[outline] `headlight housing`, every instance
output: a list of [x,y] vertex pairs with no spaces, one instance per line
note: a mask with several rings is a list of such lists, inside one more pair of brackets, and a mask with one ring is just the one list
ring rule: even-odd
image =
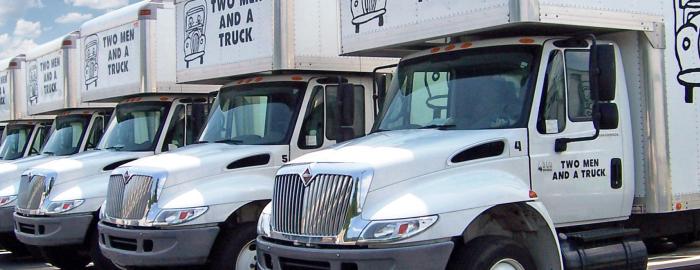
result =
[[391,242],[411,237],[425,230],[434,224],[438,220],[438,216],[428,216],[423,217],[395,220],[383,220],[373,221],[368,225],[365,228],[362,233],[358,242]]
[[183,223],[188,222],[197,218],[203,214],[208,210],[208,207],[197,207],[193,208],[171,209],[164,209],[159,212],[154,221],[152,225],[159,226],[175,225]]
[[266,205],[266,206],[263,210],[259,218],[257,225],[257,231],[258,235],[265,236],[267,237],[271,236],[271,226],[270,222],[272,211],[272,203],[270,203]]
[[15,201],[17,197],[16,195],[11,195],[9,196],[0,196],[0,207],[3,207]]
[[51,201],[45,204],[45,213],[48,214],[57,214],[66,212],[74,209],[78,207],[84,203],[84,200],[80,199],[79,200],[59,201],[54,201],[56,202]]

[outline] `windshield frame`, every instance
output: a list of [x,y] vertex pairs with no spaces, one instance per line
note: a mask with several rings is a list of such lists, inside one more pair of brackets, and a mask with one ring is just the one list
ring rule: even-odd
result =
[[17,124],[9,124],[5,127],[4,136],[2,143],[0,146],[0,154],[4,148],[8,138],[10,131],[24,129],[29,129],[28,137],[22,150],[16,153],[21,153],[20,156],[11,159],[7,159],[4,155],[0,156],[0,160],[14,160],[22,158],[26,156],[27,148],[32,144],[34,137],[34,133],[38,125],[34,124],[19,123]]
[[[91,128],[90,124],[94,114],[69,114],[67,115],[62,115],[56,117],[49,133],[49,137],[44,144],[41,154],[50,155],[63,156],[67,156],[76,154],[82,151],[84,146],[86,136],[87,136]],[[78,146],[75,152],[63,154],[56,154],[55,152],[49,153],[46,151],[52,138],[56,135],[59,130],[57,128],[59,121],[74,122],[80,121],[84,124],[83,128],[82,133],[78,141]]]
[[307,91],[310,83],[307,81],[273,81],[269,82],[241,85],[231,85],[223,87],[219,91],[215,100],[212,104],[205,127],[201,131],[198,142],[214,143],[217,141],[210,141],[205,139],[204,137],[211,123],[211,120],[219,110],[222,93],[235,91],[236,92],[253,92],[262,87],[272,87],[289,88],[286,90],[299,89],[297,104],[292,109],[289,126],[283,139],[277,142],[251,144],[239,143],[242,145],[290,145],[293,136],[295,132],[300,112],[305,100]]
[[[404,60],[400,61],[392,77],[393,78],[386,95],[382,109],[373,125],[370,134],[385,131],[407,130],[422,129],[420,128],[403,128],[387,130],[380,129],[381,125],[384,121],[395,97],[401,90],[400,81],[400,74],[404,67],[420,63],[425,63],[433,59],[448,60],[457,59],[462,56],[469,55],[475,55],[483,53],[514,52],[528,52],[532,54],[532,63],[530,63],[530,72],[528,80],[523,86],[526,90],[523,105],[521,120],[517,128],[527,128],[530,117],[532,113],[532,106],[538,80],[539,71],[542,59],[541,58],[544,48],[543,44],[509,44],[503,45],[478,47],[462,50],[458,50],[436,54],[430,54]],[[454,125],[445,125],[443,126],[435,126],[434,128],[442,130],[479,130],[502,129],[508,128],[496,128],[464,129],[454,128]],[[431,127],[426,125],[423,129]]]
[[[102,150],[132,152],[152,152],[156,151],[157,147],[160,143],[162,133],[166,126],[169,124],[173,108],[176,108],[176,101],[160,101],[151,100],[147,101],[142,101],[118,104],[115,108],[100,141],[95,149],[98,150]],[[146,149],[135,150],[129,149],[109,149],[106,145],[107,141],[110,137],[113,127],[116,127],[117,123],[117,118],[121,108],[135,106],[144,106],[142,105],[151,106],[157,106],[161,105],[165,108],[160,120],[161,122],[157,130],[154,134],[154,139],[151,145]]]

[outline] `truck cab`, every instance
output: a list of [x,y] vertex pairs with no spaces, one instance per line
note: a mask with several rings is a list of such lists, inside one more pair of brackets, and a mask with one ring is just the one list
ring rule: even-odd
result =
[[120,166],[111,172],[108,195],[101,212],[99,227],[102,252],[118,266],[154,266],[199,265],[211,263],[211,267],[231,267],[235,265],[235,269],[248,269],[255,264],[255,222],[272,195],[274,172],[282,165],[304,154],[327,148],[335,143],[362,136],[369,131],[373,122],[372,81],[370,76],[343,74],[293,74],[252,77],[238,80],[221,87],[197,144],[174,151],[136,160]]
[[194,135],[199,132],[209,107],[209,103],[206,95],[193,95],[187,96],[178,95],[174,96],[156,96],[129,98],[118,104],[102,138],[93,150],[43,163],[25,171],[21,177],[14,216],[15,222],[15,234],[21,242],[28,245],[39,246],[50,262],[59,267],[76,267],[83,266],[95,259],[91,258],[97,246],[96,231],[97,214],[107,195],[108,179],[112,169],[139,158],[183,147],[194,142]]
[[39,155],[48,137],[52,122],[51,120],[30,120],[28,121],[13,121],[7,124],[3,136],[5,139],[0,147],[0,156],[3,161],[11,161],[25,158],[27,157]]

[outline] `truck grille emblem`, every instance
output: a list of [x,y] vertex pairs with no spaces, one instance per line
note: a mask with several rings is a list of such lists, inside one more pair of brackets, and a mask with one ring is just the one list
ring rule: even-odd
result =
[[306,186],[308,186],[311,181],[312,181],[313,177],[311,173],[309,168],[307,168],[301,176],[303,183]]
[[124,179],[124,183],[125,185],[129,183],[131,177],[130,176],[129,172],[128,171],[124,171],[126,172],[123,174]]

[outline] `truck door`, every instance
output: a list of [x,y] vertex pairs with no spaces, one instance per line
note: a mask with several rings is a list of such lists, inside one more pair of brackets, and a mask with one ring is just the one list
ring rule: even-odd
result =
[[339,132],[349,132],[353,133],[348,137],[355,138],[360,137],[365,135],[365,90],[363,85],[357,84],[352,85],[354,94],[352,102],[353,106],[352,113],[353,113],[352,122],[348,129],[341,131],[337,130],[338,122],[341,119],[338,111],[338,98],[339,88],[337,84],[333,85],[315,84],[311,83],[307,92],[308,98],[302,107],[297,124],[296,132],[292,139],[290,150],[291,157],[286,162],[301,155],[322,149],[335,144],[340,135]]
[[591,118],[593,102],[590,97],[589,84],[589,50],[582,48],[558,48],[551,41],[545,44],[540,72],[544,78],[538,86],[533,104],[535,105],[529,127],[530,139],[532,188],[547,208],[553,220],[558,226],[617,219],[629,215],[622,208],[624,198],[621,179],[616,178],[616,172],[621,169],[623,149],[620,128],[609,130],[601,130],[600,136],[594,140],[570,143],[566,151],[555,152],[555,140],[559,138],[574,138],[591,136],[595,131]]

